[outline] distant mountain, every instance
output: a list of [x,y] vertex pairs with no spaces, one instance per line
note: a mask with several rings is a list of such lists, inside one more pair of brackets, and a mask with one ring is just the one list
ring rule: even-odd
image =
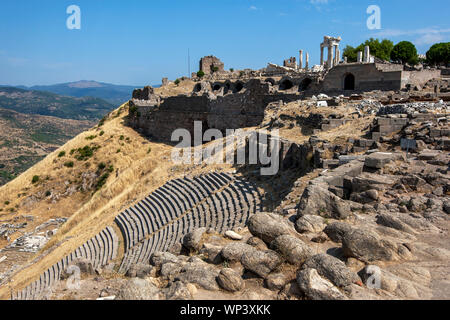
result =
[[131,99],[132,93],[135,88],[134,86],[117,85],[92,81],[79,81],[75,82],[43,86],[34,86],[25,89],[44,91],[46,91],[65,96],[80,97],[93,97],[105,100],[117,106],[118,106]]
[[114,104],[99,98],[91,97],[77,97],[63,96],[49,92],[23,89],[11,87],[0,87],[0,108],[8,109],[27,114],[32,114],[59,117],[64,119],[87,120],[98,120],[115,108]]

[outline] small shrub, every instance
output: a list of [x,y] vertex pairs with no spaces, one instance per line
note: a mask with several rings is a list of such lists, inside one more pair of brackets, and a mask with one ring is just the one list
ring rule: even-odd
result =
[[123,141],[125,138],[122,134],[119,139],[121,141]]
[[230,70],[229,68],[230,72],[234,72],[234,68],[230,68]]
[[96,191],[100,190],[105,184],[107,180],[109,177],[109,173],[106,173],[102,175],[98,181],[96,187]]
[[10,201],[5,201],[4,203],[5,205],[9,205],[10,203]]
[[197,72],[197,75],[200,79],[201,78],[205,76],[205,73],[204,72],[200,70],[200,71]]
[[106,164],[103,162],[102,162],[98,165],[98,169],[101,170],[105,169],[106,168]]
[[150,154],[152,150],[152,149],[150,146],[147,152],[147,154]]
[[177,79],[174,81],[175,85],[179,85],[181,81],[179,80],[181,79]]
[[37,183],[39,181],[40,177],[36,175],[34,177],[33,175],[32,182],[33,184]]
[[103,130],[98,134],[101,136],[103,136],[105,132]]
[[121,151],[121,149],[117,149],[117,152],[115,153],[120,153]]
[[58,154],[58,158],[59,156],[60,158],[65,156],[66,154],[66,152],[64,151],[62,151]]
[[73,168],[74,166],[74,162],[73,161],[69,161],[69,162],[64,163],[64,166],[69,168]]
[[46,191],[45,196],[47,197],[51,196],[51,191]]
[[113,165],[110,165],[108,168],[108,170],[111,174],[114,170],[114,169]]
[[86,140],[93,140],[98,136],[94,135],[93,135],[86,137]]

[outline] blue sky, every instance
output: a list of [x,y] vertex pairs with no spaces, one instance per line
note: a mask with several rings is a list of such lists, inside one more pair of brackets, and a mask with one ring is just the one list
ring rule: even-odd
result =
[[[187,52],[189,47],[191,54],[191,71],[198,70],[198,59],[205,55],[213,54],[221,58],[227,68],[263,68],[270,62],[281,64],[284,58],[298,55],[299,48],[309,52],[312,64],[318,64],[320,57],[319,45],[324,35],[339,36],[343,38],[341,49],[348,44],[356,46],[369,37],[388,38],[394,41],[409,40],[416,44],[420,53],[425,53],[432,43],[450,41],[450,24],[448,16],[450,5],[449,0],[370,0],[156,0],[5,0],[0,2],[0,84],[25,85],[50,84],[81,80],[94,80],[119,84],[139,85],[158,84],[164,75],[172,79],[188,74]],[[66,8],[74,4],[81,8],[81,30],[69,30],[66,26],[67,15]],[[378,5],[381,9],[381,30],[368,30],[366,23],[368,16],[366,10],[369,5]]]

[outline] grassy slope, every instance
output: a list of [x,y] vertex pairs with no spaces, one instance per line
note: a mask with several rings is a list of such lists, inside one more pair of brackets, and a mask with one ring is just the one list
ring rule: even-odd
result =
[[[124,125],[128,107],[124,105],[110,115],[103,125],[82,133],[51,154],[17,178],[0,189],[0,221],[18,219],[16,223],[21,221],[23,213],[35,215],[37,219],[28,225],[25,231],[29,231],[51,218],[60,217],[70,218],[50,241],[43,250],[52,249],[52,253],[38,256],[14,276],[14,288],[21,288],[36,278],[51,265],[102,230],[106,225],[111,225],[115,217],[120,211],[145,196],[169,180],[186,174],[199,173],[212,169],[199,166],[180,166],[173,164],[170,160],[172,148],[168,145],[150,142],[132,129]],[[63,196],[55,203],[44,197],[28,206],[27,198],[33,195],[43,194],[47,190],[60,186],[65,181],[73,181],[90,167],[94,172],[101,161],[114,167],[114,171],[108,178],[104,187],[97,192],[79,192],[67,197]],[[88,161],[78,161],[69,153],[73,149],[82,148],[87,145],[96,145],[101,146]],[[9,289],[4,287],[0,289],[0,298],[7,299],[9,295]],[[18,207],[13,214],[5,210],[4,201],[11,201],[7,207],[12,208]],[[42,178],[36,185],[31,182],[34,175],[38,175]],[[68,168],[63,165],[68,161],[74,161],[74,168]],[[59,159],[57,155],[63,150],[67,154]],[[98,136],[92,140],[85,139],[92,136]],[[0,243],[0,247],[7,245]],[[100,136],[101,130],[105,133]]]

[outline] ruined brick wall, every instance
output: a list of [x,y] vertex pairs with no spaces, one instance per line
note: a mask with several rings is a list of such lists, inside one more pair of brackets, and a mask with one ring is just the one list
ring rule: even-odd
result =
[[413,86],[424,86],[429,80],[442,78],[441,77],[441,70],[424,70],[420,71],[404,71],[402,77],[402,87],[404,87],[408,84],[411,84]]
[[[214,56],[209,56],[201,58],[200,63],[199,70],[204,71],[205,75],[209,75],[213,73],[214,72],[223,72],[224,70],[224,64],[221,60]],[[216,71],[213,70],[216,69]]]
[[323,89],[326,91],[339,91],[344,89],[344,80],[347,74],[351,74],[355,76],[355,90],[360,91],[383,90],[381,91],[400,90],[402,87],[402,71],[392,71],[384,72],[376,67],[376,64],[343,64],[335,67],[326,75],[323,84]]

